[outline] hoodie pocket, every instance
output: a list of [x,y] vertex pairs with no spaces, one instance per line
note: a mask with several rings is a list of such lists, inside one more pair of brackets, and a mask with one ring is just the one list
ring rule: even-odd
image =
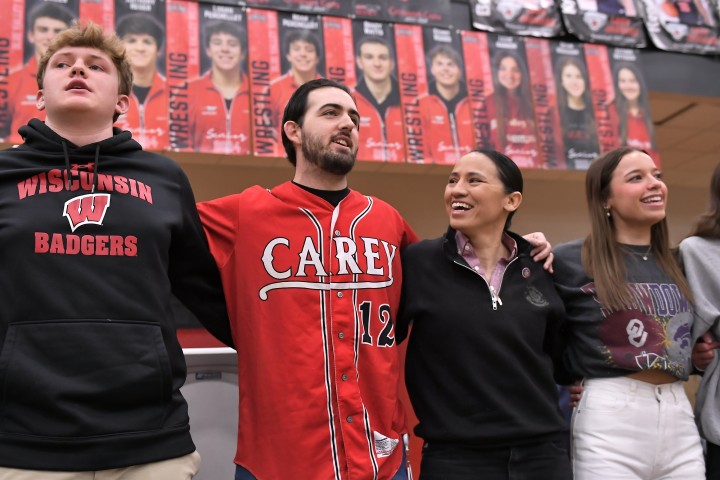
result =
[[159,324],[117,320],[89,319],[85,320],[60,320],[16,323],[9,326],[0,357],[0,381],[2,386],[0,402],[0,432],[55,437],[81,437],[158,429],[163,425],[165,406],[170,400],[172,386],[170,365]]

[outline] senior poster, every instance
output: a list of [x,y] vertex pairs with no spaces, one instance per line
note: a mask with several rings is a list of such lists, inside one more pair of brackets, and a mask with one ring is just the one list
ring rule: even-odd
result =
[[563,27],[560,12],[554,0],[470,0],[473,27],[480,30],[521,35],[541,37],[553,37],[562,33]]
[[552,61],[554,66],[557,97],[557,105],[561,126],[563,149],[563,153],[568,169],[585,170],[589,167],[591,161],[600,156],[600,149],[590,89],[590,81],[582,44],[563,42],[552,43]]
[[702,54],[715,54],[720,53],[720,30],[717,24],[711,3],[707,0],[642,0],[643,12],[646,26],[653,44],[659,49],[678,52]]
[[21,143],[22,139],[16,131],[32,118],[45,119],[45,112],[38,111],[36,105],[36,97],[38,89],[36,77],[38,61],[47,49],[49,42],[59,33],[71,25],[78,15],[79,5],[77,0],[53,2],[37,1],[4,0],[6,8],[5,12],[11,20],[4,32],[0,47],[8,53],[3,58],[4,65],[2,69],[5,73],[0,79],[0,138],[6,142]]
[[197,44],[200,62],[200,74],[188,82],[188,94],[192,100],[188,112],[189,148],[195,151],[226,154],[245,155],[251,153],[250,112],[250,89],[247,71],[248,48],[245,8],[210,4],[199,4]]
[[[288,11],[302,13],[310,13],[343,16],[348,16],[353,13],[352,1],[326,0],[243,0],[239,3],[244,4],[250,7],[263,8]],[[231,3],[235,5],[240,4],[234,0],[218,0],[222,3]],[[217,0],[211,0],[217,2]]]
[[609,56],[609,49],[606,45],[594,44],[584,44],[584,50],[586,64],[590,81],[590,93],[598,136],[600,152],[605,153],[621,145],[618,138],[617,118],[615,114],[613,102],[615,95],[615,89],[613,83],[613,74]]
[[538,165],[547,168],[568,168],[564,156],[561,125],[557,106],[558,102],[551,50],[551,44],[548,40],[535,38],[526,38],[524,42],[528,64],[531,94],[533,99],[538,150]]
[[400,88],[398,78],[396,48],[393,32],[393,25],[389,23],[362,20],[353,22],[354,48],[354,70],[356,81],[350,85],[360,114],[360,143],[357,158],[361,160],[399,162],[405,161],[406,152],[405,145],[405,127],[401,105]]
[[386,0],[386,12],[385,16],[388,21],[396,23],[412,23],[424,25],[431,25],[445,27],[450,24],[451,14],[451,0]]
[[528,67],[523,40],[519,37],[489,34],[489,47],[494,91],[488,103],[491,131],[497,149],[512,158],[520,168],[540,168],[545,166],[540,153],[540,144],[536,130],[536,123]]
[[636,0],[562,0],[561,5],[561,11],[566,28],[569,32],[585,42],[599,42],[617,46],[642,48],[646,46],[646,38],[642,19],[639,12]]
[[189,112],[192,103],[188,88],[190,80],[197,78],[200,72],[199,4],[189,0],[167,0],[167,7],[166,20],[168,28],[166,55],[167,61],[166,76],[168,92],[169,141],[171,150],[180,151],[191,151],[190,121]]
[[140,2],[133,0],[115,0],[115,21],[114,30],[123,43],[133,75],[133,83],[130,95],[130,107],[127,113],[120,116],[115,124],[119,129],[131,131],[135,140],[148,150],[163,150],[169,147],[168,127],[168,91],[165,73],[165,37],[166,27],[165,2],[161,0],[152,0]]
[[323,76],[324,70],[323,54],[324,50],[320,17],[316,15],[309,15],[268,10],[248,9],[247,14],[248,35],[253,41],[248,44],[251,92],[253,145],[254,154],[260,156],[285,156],[281,140],[281,121],[285,106],[294,91],[305,82]]
[[428,93],[420,97],[418,102],[425,136],[426,161],[441,164],[453,164],[462,156],[470,152],[476,145],[473,126],[471,104],[465,79],[461,45],[459,36],[455,31],[433,27],[426,27],[423,31],[423,39],[427,72]]
[[357,19],[364,19],[380,21],[381,20],[387,20],[384,15],[386,10],[385,5],[385,0],[354,0],[352,3],[352,14]]
[[493,98],[494,88],[490,63],[488,34],[483,32],[461,31],[461,39],[464,58],[474,60],[465,64],[466,83],[470,105],[473,129],[477,147],[482,148],[497,149],[496,144],[491,132],[491,114],[495,109],[489,105]]
[[649,108],[649,92],[640,65],[639,50],[620,48],[610,49],[610,58],[613,77],[614,98],[612,111],[615,118],[616,130],[619,144],[629,146],[647,151],[659,166],[659,157],[656,147],[653,124]]
[[406,157],[408,163],[430,163],[432,159],[426,158],[427,151],[426,146],[427,133],[423,128],[422,116],[419,106],[419,99],[428,93],[424,51],[422,26],[416,25],[395,24],[395,39],[397,50],[404,53],[398,56],[398,72],[406,145]]

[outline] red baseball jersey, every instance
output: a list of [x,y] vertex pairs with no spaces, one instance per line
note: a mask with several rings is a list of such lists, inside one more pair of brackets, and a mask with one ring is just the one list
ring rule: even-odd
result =
[[467,97],[459,101],[451,113],[444,101],[436,95],[429,94],[419,98],[419,108],[422,116],[423,128],[425,135],[426,159],[432,159],[432,163],[453,164],[462,156],[470,152],[476,146],[472,121],[470,103]]
[[394,334],[394,321],[400,297],[401,283],[400,249],[418,239],[399,213],[383,201],[353,191],[335,207],[321,198],[289,182],[269,190],[255,186],[238,194],[198,204],[212,251],[221,270],[238,358],[240,394],[238,440],[235,461],[260,479],[388,479],[400,468],[402,449],[401,435],[406,432],[404,410],[398,396],[400,365]]
[[189,98],[194,99],[191,103],[189,115],[190,135],[193,149],[198,151],[229,154],[250,154],[250,113],[249,92],[247,78],[244,77],[241,85],[228,108],[222,95],[215,87],[212,81],[210,71],[208,73],[189,84]]
[[133,138],[147,150],[164,150],[169,148],[168,121],[168,91],[165,78],[156,72],[154,76],[152,84],[143,104],[139,103],[135,94],[131,92],[129,112],[117,119],[116,126],[122,130],[128,130],[132,132]]

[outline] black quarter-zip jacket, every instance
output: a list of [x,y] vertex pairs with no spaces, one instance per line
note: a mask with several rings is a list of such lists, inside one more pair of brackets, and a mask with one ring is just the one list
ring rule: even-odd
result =
[[518,244],[518,256],[507,266],[498,295],[502,303],[493,300],[492,292],[484,278],[471,269],[457,250],[454,230],[450,228],[445,236],[408,246],[403,252],[403,295],[397,323],[397,336],[400,341],[409,333],[405,372],[408,392],[419,422],[414,432],[428,442],[440,442],[480,448],[509,446],[560,438],[564,423],[559,409],[553,366],[562,356],[561,326],[564,315],[563,305],[555,290],[550,275],[530,257],[531,245],[519,236],[509,233]]
[[226,309],[218,271],[207,245],[188,180],[179,166],[168,158],[143,151],[128,133],[115,129],[113,137],[80,148],[59,136],[42,122],[33,120],[19,130],[26,143],[0,153],[0,378],[0,466],[36,470],[102,470],[157,461],[189,454],[195,449],[189,433],[187,405],[179,390],[187,376],[184,358],[175,334],[175,319],[189,310],[222,340],[231,345]]

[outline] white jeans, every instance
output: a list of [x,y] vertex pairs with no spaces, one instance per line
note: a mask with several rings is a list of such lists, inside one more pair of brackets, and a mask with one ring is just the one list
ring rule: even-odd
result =
[[200,454],[196,452],[176,458],[158,462],[116,469],[99,471],[57,472],[12,469],[0,467],[0,480],[191,480],[197,473],[201,463]]
[[656,385],[624,377],[586,380],[581,400],[572,417],[572,461],[575,480],[671,480],[705,480],[705,471],[702,447],[692,410],[681,381],[660,385]]

